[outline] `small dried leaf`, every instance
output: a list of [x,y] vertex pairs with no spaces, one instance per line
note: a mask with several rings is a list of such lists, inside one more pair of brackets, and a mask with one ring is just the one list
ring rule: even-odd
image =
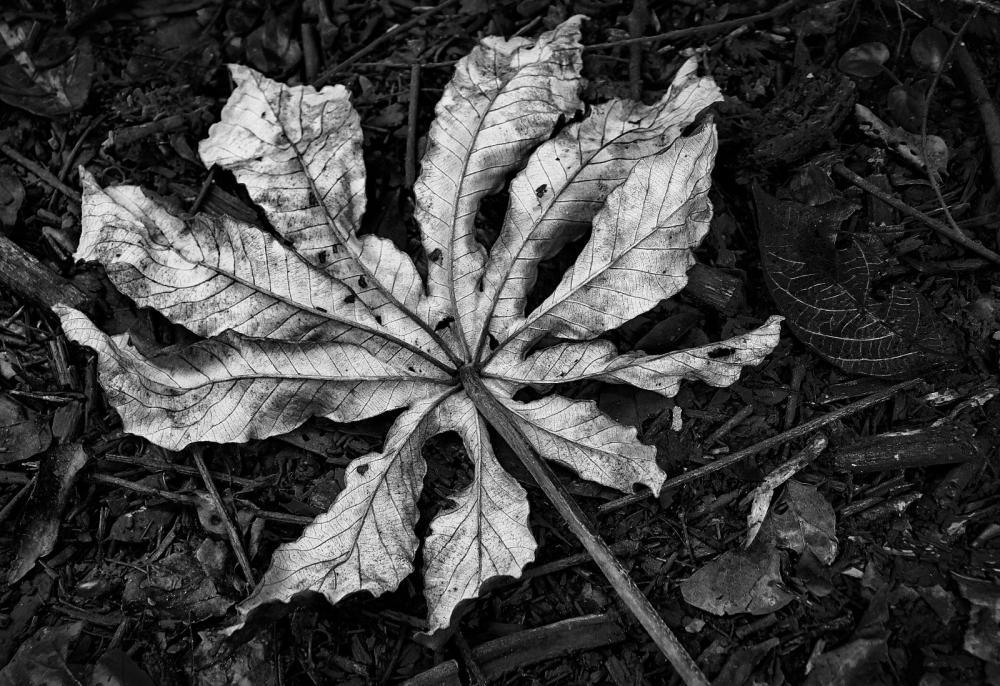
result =
[[789,480],[786,484],[784,494],[772,509],[775,535],[779,547],[787,548],[801,554],[809,549],[822,562],[827,565],[832,564],[836,557],[838,549],[838,542],[836,536],[836,518],[832,506],[817,490],[814,486],[803,484],[795,480]]
[[940,72],[944,67],[944,58],[948,48],[948,41],[942,32],[935,28],[929,27],[921,31],[915,38],[911,46],[911,55],[915,63],[921,68],[933,72]]
[[838,60],[838,68],[846,73],[856,77],[867,78],[876,76],[885,70],[884,65],[890,56],[888,48],[880,42],[873,42],[860,45],[850,49]]

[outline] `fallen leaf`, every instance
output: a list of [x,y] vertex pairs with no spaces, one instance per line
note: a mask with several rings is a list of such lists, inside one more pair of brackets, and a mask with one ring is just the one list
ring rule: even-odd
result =
[[863,44],[850,49],[844,53],[838,62],[839,69],[853,76],[864,78],[874,77],[887,70],[883,65],[890,58],[890,53],[887,47],[879,42],[872,42]]
[[103,654],[95,666],[87,682],[87,686],[156,686],[155,682],[142,670],[128,654],[119,649],[112,649]]
[[720,556],[697,571],[681,584],[681,592],[685,601],[698,608],[716,615],[727,615],[745,613],[756,615],[765,614],[779,610],[793,600],[794,596],[786,589],[780,575],[780,556],[774,546],[774,536],[770,524],[766,523],[750,548],[724,552]]
[[0,672],[0,686],[81,686],[79,682],[66,663],[70,650],[83,629],[84,622],[75,622],[56,627],[45,627],[40,629],[21,645],[12,659]]
[[1000,664],[1000,587],[991,581],[966,577],[953,574],[962,595],[971,605],[963,646],[967,652],[981,659],[994,664]]
[[75,443],[55,447],[46,453],[40,462],[35,484],[20,517],[19,538],[17,557],[8,575],[8,583],[12,584],[24,577],[34,566],[38,559],[51,553],[57,540],[63,513],[69,501],[77,475],[89,459],[81,443]]
[[[395,588],[412,570],[418,540],[414,530],[426,467],[421,450],[426,439],[444,431],[457,432],[474,467],[473,480],[432,520],[422,554],[431,633],[448,625],[458,604],[475,597],[491,578],[518,576],[535,555],[525,490],[497,463],[484,415],[463,384],[473,384],[481,400],[491,395],[538,453],[604,485],[629,493],[637,483],[657,490],[666,476],[656,465],[654,448],[639,442],[636,431],[603,415],[595,404],[552,395],[521,403],[513,394],[528,386],[547,391],[572,379],[624,383],[672,397],[683,378],[729,386],[745,366],[759,363],[777,343],[781,318],[717,344],[666,354],[619,353],[611,343],[594,339],[680,291],[712,214],[707,195],[716,148],[716,130],[710,121],[688,136],[680,135],[704,107],[721,97],[712,80],[697,76],[695,59],[683,64],[669,91],[654,105],[612,100],[552,136],[556,125],[580,110],[580,16],[535,39],[489,37],[460,62],[437,107],[414,193],[427,261],[427,286],[410,256],[382,237],[356,234],[366,205],[361,126],[344,87],[287,87],[242,66],[230,67],[237,87],[199,151],[205,163],[230,169],[267,216],[279,238],[229,217],[178,219],[136,187],[99,188],[84,170],[83,231],[77,258],[102,262],[114,283],[142,307],[153,307],[207,340],[170,354],[147,358],[131,346],[127,336],[106,336],[77,311],[58,309],[68,337],[97,351],[101,381],[126,430],[176,451],[195,441],[243,441],[287,433],[315,415],[346,423],[400,409],[380,452],[369,453],[347,466],[345,488],[297,541],[280,546],[256,592],[240,606],[241,618],[270,601],[288,602],[304,591],[322,592],[332,603],[361,590],[378,595]],[[590,229],[581,257],[539,307],[525,313],[539,262]],[[501,189],[512,173],[510,213],[490,251],[475,238],[479,200]],[[548,334],[567,341],[533,354],[535,343]]]
[[881,678],[883,673],[881,663],[888,660],[888,648],[885,640],[876,638],[858,638],[834,650],[822,654],[812,660],[812,669],[802,686],[850,686],[862,683],[874,685],[892,683]]
[[18,211],[25,197],[24,187],[10,166],[0,166],[0,225],[8,227],[12,226],[16,223]]
[[23,407],[5,393],[0,393],[0,465],[24,460],[46,450],[50,445],[52,438],[49,422],[41,416]]
[[894,286],[884,298],[875,298],[872,284],[884,269],[878,246],[857,234],[846,237],[847,248],[836,247],[837,235],[841,223],[857,209],[846,201],[837,201],[816,207],[775,199],[755,186],[760,245],[767,284],[774,301],[785,316],[797,337],[825,358],[849,372],[884,377],[904,376],[949,362],[954,356],[954,339],[925,298],[913,288],[904,284]]
[[820,561],[829,566],[837,556],[838,544],[836,536],[836,518],[833,508],[814,486],[803,484],[793,479],[788,481],[785,486],[785,492],[772,509],[772,513],[776,542],[779,547],[790,549],[801,554],[809,549]]
[[127,577],[121,600],[124,604],[152,614],[157,619],[182,619],[188,621],[198,621],[223,615],[234,603],[220,595],[217,588],[195,557],[187,553],[177,552],[149,566],[142,571],[133,571]]
[[[83,106],[89,94],[95,67],[90,41],[86,36],[76,39],[57,29],[44,29],[41,23],[33,21],[22,21],[15,24],[0,22],[0,38],[6,49],[0,60],[0,101],[42,116],[53,118],[67,114]],[[40,33],[44,33],[39,44],[35,45]]]

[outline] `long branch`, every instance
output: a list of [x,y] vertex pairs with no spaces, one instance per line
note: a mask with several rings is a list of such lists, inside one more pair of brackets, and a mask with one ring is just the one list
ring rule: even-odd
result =
[[643,626],[688,686],[709,686],[709,682],[603,540],[575,501],[547,464],[537,456],[527,439],[505,410],[484,385],[475,368],[465,365],[460,371],[460,377],[466,392],[489,423],[496,429],[518,456],[538,484],[605,575],[624,603]]

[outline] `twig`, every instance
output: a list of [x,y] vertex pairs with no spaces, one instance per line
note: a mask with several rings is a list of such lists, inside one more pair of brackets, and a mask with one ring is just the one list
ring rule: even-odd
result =
[[469,672],[473,686],[487,686],[488,682],[477,662],[470,646],[460,630],[456,630],[452,638]]
[[566,488],[545,462],[539,458],[519,428],[485,386],[473,368],[465,366],[460,369],[460,377],[466,392],[479,410],[515,452],[572,531],[603,572],[623,602],[642,625],[688,686],[709,686],[709,682],[676,637],[607,546]]
[[704,445],[708,446],[720,440],[732,430],[750,416],[754,411],[753,405],[746,405],[737,412],[737,413],[727,420],[706,439]]
[[332,78],[367,55],[393,40],[398,36],[410,30],[430,17],[441,11],[457,4],[461,0],[446,0],[445,2],[424,12],[405,23],[399,25],[388,31],[367,46],[363,48],[350,57],[326,71],[313,84],[316,88],[320,88],[328,84]]
[[89,134],[106,119],[109,115],[104,113],[92,121],[83,132],[72,149],[69,155],[64,162],[57,178],[60,181],[64,181],[79,153]]
[[788,0],[767,12],[713,24],[680,29],[653,36],[640,37],[584,46],[585,51],[661,41],[669,41],[712,33],[726,31],[750,24],[778,17],[802,2],[802,0]]
[[917,210],[909,205],[884,192],[850,170],[842,162],[833,166],[833,171],[858,187],[909,216],[919,219],[931,228],[958,244],[995,263],[1000,265],[1000,255],[971,239],[963,234]]
[[203,458],[203,448],[199,446],[194,446],[191,451],[194,460],[221,519],[226,529],[238,561],[247,580],[251,585],[255,584],[255,577],[239,531],[234,525],[224,502],[221,497],[212,477]]
[[[801,436],[807,435],[820,428],[838,420],[889,399],[897,393],[912,388],[922,382],[919,378],[903,382],[802,424],[794,428],[760,442],[754,445],[668,480],[663,485],[661,492],[680,486],[712,473],[726,468],[746,458],[778,446]],[[604,504],[598,508],[598,514],[605,514],[629,505],[643,501],[654,494],[647,490]]]
[[[146,495],[158,497],[168,501],[197,507],[201,502],[199,498],[189,495],[151,487],[102,473],[90,473],[86,478],[90,483],[114,486]],[[266,520],[305,526],[314,522],[314,518],[263,510],[249,502],[241,501],[257,518]]]
[[931,167],[927,144],[927,129],[930,105],[943,68],[948,63],[955,48],[959,44],[964,33],[972,19],[977,16],[979,10],[974,10],[968,17],[950,43],[942,59],[941,68],[935,71],[924,99],[924,104],[920,130],[921,142],[921,151],[930,184],[949,224],[956,233],[961,233],[941,192],[938,176]]
[[1000,4],[995,0],[952,0],[952,2],[986,10],[996,14],[1000,14]]
[[956,61],[968,84],[982,119],[991,154],[992,169],[996,187],[1000,193],[1000,117],[989,92],[986,87],[981,73],[972,57],[963,43],[959,43],[955,51]]
[[54,189],[59,191],[79,204],[82,199],[81,194],[61,181],[51,172],[35,162],[22,155],[16,150],[8,144],[0,144],[0,150],[10,158],[23,167],[34,174],[42,181]]
[[[643,61],[643,47],[641,43],[634,43],[629,46],[629,71],[630,97],[637,102],[641,100],[642,92],[642,78],[641,74]],[[632,10],[628,16],[628,24],[630,38],[641,38],[646,31],[648,10],[647,0],[633,0]]]
[[419,112],[419,91],[421,72],[421,67],[418,63],[411,66],[409,91],[408,120],[405,160],[405,182],[408,189],[413,189],[416,180],[417,130],[417,119]]
[[[109,453],[102,456],[103,459],[126,464],[141,466],[150,471],[165,470],[187,475],[199,475],[200,473],[198,469],[187,466],[146,457],[134,456],[113,453]],[[211,476],[245,488],[262,486],[262,482],[235,476],[219,472],[210,472]]]
[[213,165],[201,187],[198,195],[194,201],[189,211],[193,215],[197,214],[205,201],[211,189],[218,166]]

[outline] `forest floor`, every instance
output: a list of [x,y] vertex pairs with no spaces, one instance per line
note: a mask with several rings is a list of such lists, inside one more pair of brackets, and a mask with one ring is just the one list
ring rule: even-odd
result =
[[[538,553],[523,578],[501,584],[470,605],[446,634],[427,637],[419,571],[382,597],[351,596],[334,607],[317,598],[255,629],[241,647],[212,648],[252,586],[236,559],[211,491],[216,488],[230,510],[258,580],[275,549],[331,504],[351,460],[381,447],[389,422],[384,417],[346,426],[314,419],[287,436],[205,451],[211,489],[190,450],[174,453],[127,434],[101,389],[93,352],[68,342],[49,306],[64,301],[90,312],[103,329],[157,348],[186,344],[192,335],[116,292],[99,266],[74,262],[81,221],[81,166],[103,186],[131,183],[151,190],[179,214],[201,211],[261,222],[259,211],[230,172],[206,169],[196,153],[232,89],[225,63],[242,63],[286,84],[343,83],[362,119],[369,205],[362,230],[406,242],[416,236],[411,189],[419,152],[452,67],[484,35],[533,37],[575,14],[584,14],[584,102],[627,96],[654,103],[692,55],[725,95],[712,109],[721,144],[713,178],[711,232],[697,251],[699,282],[614,333],[618,347],[656,353],[706,344],[780,313],[787,318],[777,350],[728,389],[687,382],[675,399],[598,383],[580,392],[653,445],[669,478],[704,470],[654,497],[628,499],[562,471],[560,475],[689,654],[716,686],[804,684],[1000,684],[1000,378],[1000,124],[987,99],[1000,100],[1000,6],[991,0],[858,2],[511,0],[448,0],[435,9],[409,0],[167,0],[20,0],[21,10],[4,10],[0,54],[0,359],[0,626],[0,684],[337,684],[672,684],[678,678],[512,454],[498,457],[528,489]],[[429,465],[418,528],[468,477],[459,442],[443,436],[424,447]],[[849,293],[899,338],[882,351],[848,318],[822,314],[832,291]],[[773,488],[773,515],[746,549],[750,503]],[[776,256],[803,256],[807,282],[789,295]],[[479,219],[487,227],[501,221],[509,199],[503,191],[484,200]]]

